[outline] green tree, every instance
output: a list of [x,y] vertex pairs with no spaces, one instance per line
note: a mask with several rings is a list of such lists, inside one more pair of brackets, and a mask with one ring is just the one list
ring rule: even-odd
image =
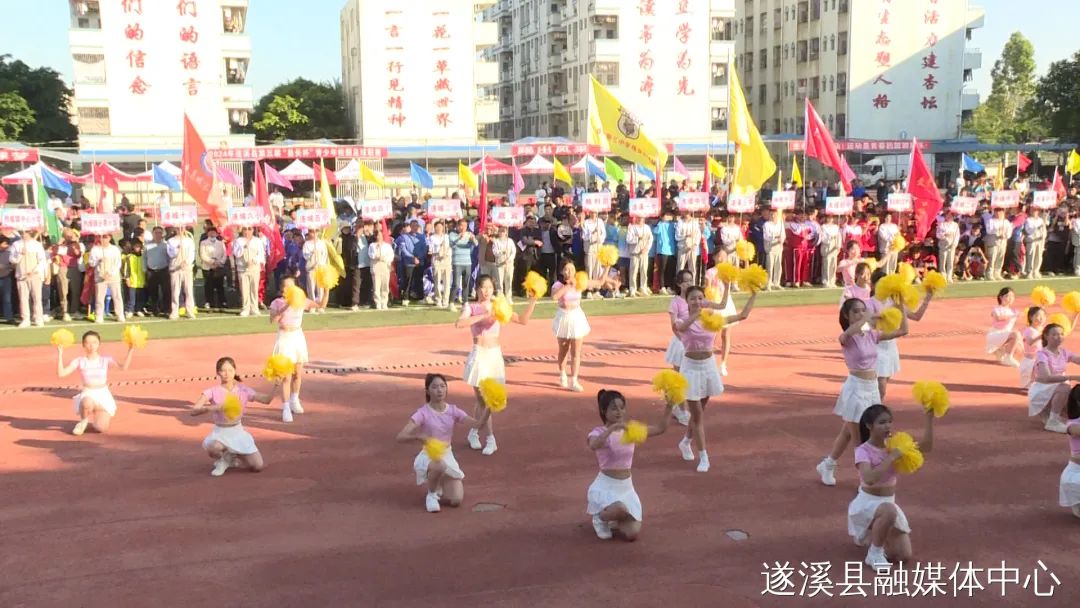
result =
[[1068,59],[1052,62],[1045,76],[1040,80],[1036,90],[1035,104],[1042,109],[1050,136],[1066,141],[1080,142],[1080,51]]
[[[254,116],[257,138],[261,140],[292,139],[349,139],[353,137],[352,129],[348,122],[341,82],[317,83],[301,78],[279,85],[261,98],[256,107]],[[298,101],[297,111],[309,119],[304,123],[292,125],[283,132],[262,131],[258,125],[269,112],[274,112],[270,107],[278,97],[290,97]]]
[[17,93],[10,92],[8,93],[0,93],[0,140],[13,140],[18,139],[22,131],[28,126],[34,123],[34,113],[24,98]]
[[277,140],[296,137],[295,133],[297,129],[309,124],[310,118],[299,110],[301,102],[289,95],[275,96],[261,114],[261,118],[253,123],[257,136],[262,139]]
[[23,141],[36,143],[55,142],[74,142],[77,137],[77,130],[72,123],[68,107],[73,93],[64,82],[57,71],[44,67],[32,69],[20,60],[11,61],[11,55],[0,55],[0,93],[16,93],[24,99],[33,113],[34,121],[22,130],[20,137]]
[[979,141],[985,143],[1021,143],[1038,140],[1044,137],[1046,132],[1041,111],[1035,102],[1036,85],[1034,52],[1032,44],[1020,32],[1014,32],[1003,48],[1001,58],[996,61],[992,70],[992,87],[990,95],[974,112],[969,127],[973,129]]

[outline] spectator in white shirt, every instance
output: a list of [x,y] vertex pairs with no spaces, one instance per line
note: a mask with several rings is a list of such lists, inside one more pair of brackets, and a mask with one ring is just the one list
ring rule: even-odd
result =
[[374,224],[374,235],[368,248],[368,255],[370,260],[373,285],[373,300],[377,310],[388,310],[390,272],[394,259],[394,247],[386,239],[383,229],[383,224]]
[[898,259],[898,252],[893,250],[893,244],[900,232],[898,227],[893,221],[892,213],[886,213],[884,220],[879,226],[877,233],[879,259],[886,273],[890,274],[896,271]]
[[14,267],[20,306],[21,321],[19,328],[30,327],[32,321],[34,325],[40,327],[44,325],[44,318],[42,298],[42,287],[48,264],[48,258],[39,238],[39,233],[35,230],[23,231],[22,238],[14,242],[10,248],[10,262]]
[[822,271],[821,282],[824,287],[831,288],[836,287],[837,266],[841,243],[840,227],[835,222],[835,215],[826,215],[824,224],[819,225],[818,236],[818,247],[821,257],[821,265]]
[[262,240],[254,237],[252,227],[243,227],[242,236],[233,242],[232,252],[241,290],[241,317],[254,316],[259,316],[258,288],[262,266],[266,263],[265,249]]
[[514,263],[516,256],[516,245],[509,235],[508,227],[501,225],[498,229],[498,236],[492,243],[492,251],[495,258],[495,285],[497,292],[505,297],[512,304],[512,294],[514,267]]
[[1038,279],[1042,277],[1041,270],[1048,232],[1046,222],[1042,216],[1040,208],[1033,205],[1029,209],[1028,216],[1023,225],[1023,238],[1026,254],[1024,272],[1024,278],[1033,278]]
[[700,222],[687,211],[682,211],[676,225],[675,234],[677,257],[676,272],[684,269],[690,271],[694,279],[694,284],[697,284],[697,259],[699,255],[702,236]]
[[196,308],[193,290],[193,267],[196,257],[195,245],[191,236],[184,230],[178,231],[174,228],[169,228],[170,235],[166,242],[166,249],[169,260],[171,303],[170,314],[169,318],[174,320],[179,318],[179,305],[181,288],[185,298],[184,305],[186,314],[191,320],[195,318]]
[[89,265],[94,269],[95,289],[95,322],[99,324],[104,323],[106,314],[105,305],[106,294],[111,292],[114,313],[119,323],[125,322],[123,298],[121,287],[121,275],[122,259],[120,249],[112,243],[112,235],[103,235],[98,237],[98,241],[89,252]]
[[646,224],[643,216],[634,217],[633,223],[627,228],[626,242],[630,255],[629,296],[646,296],[651,295],[651,291],[648,287],[648,274],[649,260],[648,256],[654,239],[651,227]]
[[783,245],[786,229],[783,219],[783,212],[779,210],[772,210],[772,220],[764,223],[763,228],[763,240],[765,249],[768,280],[767,290],[783,289],[781,284],[783,275],[782,271]]
[[205,307],[220,310],[226,307],[225,284],[225,267],[227,260],[227,256],[224,244],[219,237],[216,227],[207,228],[206,237],[199,245],[199,257],[203,271]]
[[949,210],[945,212],[943,220],[938,224],[936,235],[938,245],[940,270],[947,282],[951,283],[955,281],[955,264],[956,250],[959,243],[960,233],[959,226],[954,218],[956,214]]
[[433,233],[428,238],[428,253],[431,259],[432,271],[432,276],[434,280],[435,294],[435,304],[440,308],[448,308],[450,297],[452,281],[452,252],[449,237],[446,231],[446,223],[442,220],[436,220],[433,225]]
[[603,273],[603,268],[599,259],[599,250],[606,238],[606,223],[594,212],[585,212],[587,217],[581,224],[581,238],[585,252],[586,266],[590,279],[599,280]]
[[994,216],[986,227],[984,234],[983,241],[986,256],[989,260],[989,266],[984,276],[990,280],[1002,280],[1002,275],[1008,242],[1013,234],[1013,225],[1005,216],[1005,209],[999,208],[994,210]]
[[307,233],[305,242],[302,249],[302,254],[305,261],[307,273],[307,290],[310,298],[319,303],[319,308],[315,309],[316,313],[325,313],[329,292],[319,287],[316,280],[317,270],[320,266],[329,264],[329,255],[325,241],[319,239],[316,231],[312,230]]

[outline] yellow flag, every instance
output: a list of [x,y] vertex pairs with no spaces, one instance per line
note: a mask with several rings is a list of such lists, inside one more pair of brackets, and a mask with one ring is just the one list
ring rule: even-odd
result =
[[[668,154],[665,147],[648,137],[642,128],[641,124],[615,97],[611,92],[590,75],[591,84],[590,107],[588,114],[590,123],[587,135],[588,143],[601,146],[604,150],[630,161],[646,167],[665,166]],[[598,128],[594,128],[594,121],[598,124]]]
[[1072,175],[1080,174],[1080,153],[1079,155],[1075,149],[1070,152],[1067,163],[1066,171]]
[[776,164],[769,153],[749,112],[743,90],[736,71],[731,69],[729,85],[731,99],[728,131],[729,139],[735,142],[737,146],[733,186],[737,193],[749,192],[757,189],[776,172]]
[[553,169],[553,174],[554,180],[563,182],[572,186],[573,184],[571,176],[569,172],[563,164],[556,158],[554,158]]
[[707,158],[708,169],[711,175],[722,180],[726,174],[726,168],[711,156]]
[[793,156],[792,161],[793,161],[792,170],[792,181],[796,186],[801,188],[803,184],[801,173],[799,167],[797,163],[797,158]]
[[460,161],[459,162],[459,181],[469,190],[474,191],[478,190],[478,184],[476,176],[469,167]]
[[322,230],[322,238],[327,239],[331,238],[337,234],[337,217],[328,181],[326,175],[326,171],[322,161],[320,160],[320,198],[320,204],[329,211],[330,223]]
[[381,188],[384,187],[385,183],[384,176],[380,173],[370,168],[366,164],[360,163],[360,177],[361,181],[373,184]]

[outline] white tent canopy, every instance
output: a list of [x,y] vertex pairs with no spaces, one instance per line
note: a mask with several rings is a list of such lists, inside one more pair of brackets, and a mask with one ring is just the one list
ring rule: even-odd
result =
[[360,180],[360,163],[355,159],[351,159],[346,165],[346,166],[335,172],[335,174],[338,180]]
[[580,159],[580,160],[569,167],[571,173],[587,173],[587,166],[590,164],[602,170],[604,169],[604,161],[590,155],[586,155]]
[[537,154],[526,164],[519,168],[522,174],[543,174],[553,172],[554,166],[553,162],[550,161]]
[[312,181],[315,179],[314,170],[297,158],[288,166],[279,172],[282,176],[291,181]]

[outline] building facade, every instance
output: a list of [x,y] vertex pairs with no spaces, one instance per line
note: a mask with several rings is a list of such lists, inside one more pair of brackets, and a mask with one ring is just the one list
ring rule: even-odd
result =
[[474,145],[484,139],[485,125],[498,121],[499,109],[495,89],[498,79],[496,64],[481,57],[480,53],[497,42],[495,23],[484,20],[484,12],[495,0],[348,0],[340,14],[341,28],[342,80],[347,109],[357,137],[366,145],[398,146],[419,145]]
[[804,133],[805,97],[809,99],[837,138],[891,140],[915,137],[930,140],[957,139],[961,134],[961,124],[978,105],[979,98],[972,85],[973,71],[981,67],[981,52],[968,46],[974,29],[983,27],[984,11],[965,0],[906,0],[901,4],[887,0],[736,0],[736,63],[751,110],[763,135],[799,135]]
[[188,0],[179,2],[151,0],[70,0],[69,44],[74,66],[73,115],[77,122],[81,152],[105,152],[175,151],[183,146],[183,114],[189,115],[208,146],[250,146],[255,142],[249,127],[254,104],[252,88],[246,83],[251,57],[251,43],[246,31],[248,0]]
[[725,143],[728,105],[727,76],[734,53],[732,26],[736,0],[499,0],[487,13],[498,26],[498,43],[484,54],[498,64],[499,82],[495,90],[500,103],[499,121],[489,126],[487,136],[504,141],[530,136],[549,137],[560,136],[585,141],[590,73],[609,88],[644,124],[649,135],[669,143]]

